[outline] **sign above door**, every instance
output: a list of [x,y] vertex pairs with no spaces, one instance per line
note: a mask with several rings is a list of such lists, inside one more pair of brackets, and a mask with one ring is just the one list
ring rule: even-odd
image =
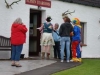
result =
[[51,1],[43,0],[26,0],[26,4],[39,6],[51,8]]

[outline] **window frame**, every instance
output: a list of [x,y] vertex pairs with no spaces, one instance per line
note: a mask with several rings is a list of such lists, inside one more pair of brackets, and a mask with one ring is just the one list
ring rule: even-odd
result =
[[85,44],[85,27],[86,29],[85,24],[87,23],[84,22],[82,22],[80,23],[81,27],[81,42],[82,46],[87,46],[87,44]]

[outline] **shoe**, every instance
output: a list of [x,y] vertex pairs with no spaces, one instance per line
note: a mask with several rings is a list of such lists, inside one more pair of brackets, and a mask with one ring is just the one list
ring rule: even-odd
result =
[[80,61],[78,62],[82,62],[82,58],[79,58]]
[[57,59],[57,57],[54,57],[54,59]]
[[67,64],[68,63],[71,61],[67,60]]
[[45,52],[42,52],[42,59],[46,58],[45,57]]
[[14,62],[13,64],[10,65],[12,66],[16,66]]
[[58,59],[61,59],[61,57],[58,57]]
[[14,65],[17,67],[23,67],[19,64]]
[[47,53],[47,57],[48,61],[50,59],[49,55],[50,57],[50,53]]
[[64,60],[61,60],[61,62],[64,62]]
[[17,66],[15,64],[15,60],[14,62],[13,60],[11,66]]
[[70,62],[73,62],[73,60],[70,60]]
[[78,62],[82,62],[82,59],[80,58],[78,58]]
[[78,62],[78,59],[76,58],[72,58],[73,62]]

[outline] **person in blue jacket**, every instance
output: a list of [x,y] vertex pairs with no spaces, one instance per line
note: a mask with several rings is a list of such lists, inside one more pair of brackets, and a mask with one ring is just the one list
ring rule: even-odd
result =
[[73,25],[74,24],[73,28],[73,32],[72,43],[72,60],[76,62],[81,62],[81,54],[80,47],[81,35],[81,31],[80,20],[78,18],[74,18],[72,21]]
[[60,59],[60,37],[58,27],[59,29],[59,24],[57,22],[54,26],[53,37],[55,43],[54,48],[54,58],[57,59],[57,58]]

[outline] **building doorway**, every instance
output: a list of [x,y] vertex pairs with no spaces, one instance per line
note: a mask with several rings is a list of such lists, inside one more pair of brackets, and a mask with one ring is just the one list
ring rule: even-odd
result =
[[41,26],[41,15],[42,15],[41,11],[37,10],[30,9],[30,26],[29,30],[30,28],[29,37],[29,56],[38,56],[40,51],[41,51],[40,42],[40,31],[36,29]]

